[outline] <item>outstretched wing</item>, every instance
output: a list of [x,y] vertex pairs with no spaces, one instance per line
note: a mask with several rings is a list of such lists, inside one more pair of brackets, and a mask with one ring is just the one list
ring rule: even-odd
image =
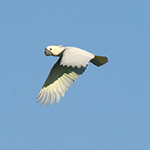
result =
[[66,91],[71,87],[72,83],[78,79],[81,74],[85,71],[87,65],[83,67],[82,65],[80,68],[76,67],[69,67],[61,65],[60,64],[62,57],[59,58],[59,59],[53,67],[51,71],[42,88],[37,97],[38,98],[38,102],[41,101],[40,105],[41,104],[45,101],[45,105],[47,105],[50,101],[51,99],[51,104],[52,106],[55,101],[56,98],[57,102],[58,104],[62,95],[62,97],[64,96]]
[[62,58],[61,62],[60,63],[61,65],[69,67],[70,66],[79,68],[82,67],[86,67],[90,61],[91,60],[95,57],[95,55],[79,48],[73,47],[66,47],[65,50],[62,55],[63,55]]

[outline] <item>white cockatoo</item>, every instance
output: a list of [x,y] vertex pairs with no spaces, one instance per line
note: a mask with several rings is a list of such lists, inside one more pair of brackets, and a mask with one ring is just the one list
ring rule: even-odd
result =
[[46,106],[50,101],[51,99],[51,103],[49,104],[53,105],[56,98],[56,100],[58,104],[62,95],[62,97],[64,96],[66,91],[71,87],[72,83],[78,79],[82,74],[85,70],[90,61],[91,62],[97,66],[99,66],[103,65],[108,62],[108,61],[107,57],[99,56],[93,54],[79,48],[73,47],[62,47],[62,45],[58,46],[47,46],[45,49],[45,55],[48,56],[52,55],[53,56],[58,56],[59,58],[58,60],[51,70],[42,88],[37,97],[38,98],[39,98],[37,102],[41,101],[41,105],[44,101]]

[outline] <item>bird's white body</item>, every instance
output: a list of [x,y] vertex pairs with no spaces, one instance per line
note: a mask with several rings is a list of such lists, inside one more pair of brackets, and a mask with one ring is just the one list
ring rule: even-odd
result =
[[52,46],[48,46],[45,50],[45,54],[48,56],[51,55],[60,57],[56,64],[53,67],[38,96],[36,97],[39,97],[38,103],[41,99],[41,104],[45,101],[46,101],[45,104],[46,106],[50,101],[51,99],[51,104],[52,106],[55,101],[56,98],[57,102],[58,104],[62,95],[62,97],[64,96],[66,91],[71,87],[72,83],[78,79],[79,77],[85,70],[90,61],[94,64],[98,66],[105,64],[108,60],[107,57],[97,56],[93,54],[79,48],[73,47]]

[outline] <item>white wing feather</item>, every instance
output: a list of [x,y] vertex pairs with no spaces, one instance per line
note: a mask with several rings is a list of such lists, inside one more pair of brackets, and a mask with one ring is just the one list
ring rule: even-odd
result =
[[60,64],[64,66],[70,67],[69,66],[81,68],[79,67],[86,67],[88,65],[89,61],[95,57],[95,55],[79,48],[73,47],[64,47],[65,49],[63,53],[62,59]]
[[[84,72],[86,68],[86,65],[84,65],[85,67],[79,67],[81,68],[73,67],[69,67],[60,65],[61,59],[63,58],[59,58],[59,59],[56,64],[55,64],[50,72],[50,73],[42,88],[37,97],[37,98],[39,97],[38,101],[37,102],[41,101],[41,105],[44,101],[46,106],[50,101],[51,99],[51,104],[52,106],[55,101],[55,97],[57,101],[58,104],[62,95],[62,97],[64,96],[66,91],[71,87],[72,83],[78,79],[80,75]],[[86,62],[85,64],[87,64]]]

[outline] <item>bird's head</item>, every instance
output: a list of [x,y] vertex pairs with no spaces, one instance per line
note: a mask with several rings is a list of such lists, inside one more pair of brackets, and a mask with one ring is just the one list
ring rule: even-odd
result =
[[61,53],[64,49],[63,50],[62,45],[58,45],[60,46],[47,46],[45,49],[45,55],[48,56],[52,55],[53,56],[60,56]]

